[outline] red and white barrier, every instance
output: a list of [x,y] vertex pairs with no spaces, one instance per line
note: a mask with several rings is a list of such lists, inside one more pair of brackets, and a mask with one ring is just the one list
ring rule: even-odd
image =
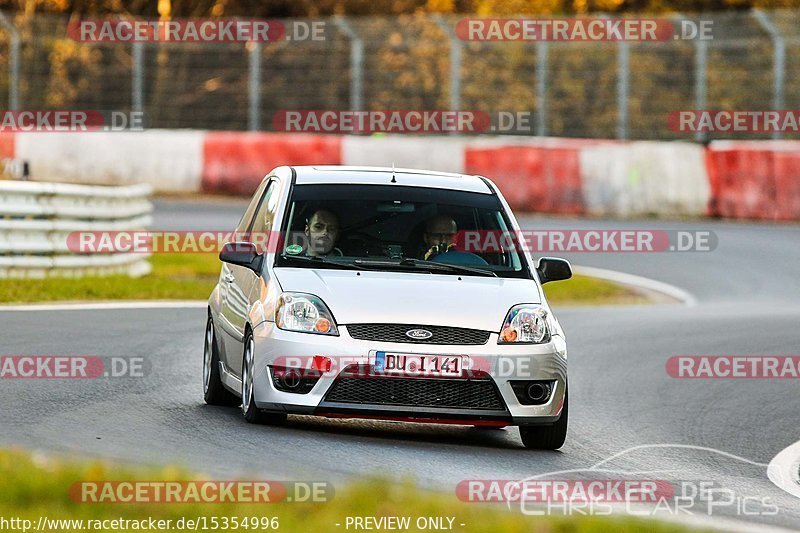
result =
[[311,134],[149,130],[145,132],[32,133],[0,133],[0,158],[15,158],[29,162],[32,180],[92,184],[125,185],[135,183],[150,183],[156,191],[209,192],[249,195],[269,170],[280,165],[335,164],[416,168],[483,175],[495,181],[514,209],[546,213],[610,216],[680,215],[800,221],[800,141],[715,141],[708,148],[685,142],[636,142],[526,137],[433,135],[429,136],[380,135],[354,136]]
[[7,158],[15,158],[15,139],[13,133],[5,132],[0,132],[0,158],[4,159]]
[[341,164],[341,140],[340,136],[302,133],[207,132],[203,144],[202,191],[249,195],[254,191],[267,172],[278,166],[287,165]]
[[487,176],[496,183],[511,206],[517,209],[539,212],[578,214],[585,212],[580,178],[579,149],[574,147],[558,147],[517,144],[506,146],[477,145],[467,147],[465,153],[465,173]]
[[775,220],[800,220],[800,141],[776,141],[754,142],[717,141],[710,144],[707,154],[707,158],[712,197],[709,207],[709,215],[731,218],[745,218]]

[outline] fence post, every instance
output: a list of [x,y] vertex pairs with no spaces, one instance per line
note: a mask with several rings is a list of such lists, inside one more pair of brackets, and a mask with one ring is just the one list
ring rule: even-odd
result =
[[547,68],[549,45],[548,41],[538,41],[537,45],[536,83],[537,105],[537,136],[543,137],[547,135],[547,101],[548,73]]
[[350,64],[351,70],[350,97],[350,109],[354,111],[363,109],[363,91],[362,87],[364,54],[363,51],[363,42],[361,38],[344,18],[340,17],[335,17],[334,22],[339,29],[347,36],[350,41]]
[[0,25],[4,27],[9,33],[10,45],[9,72],[9,110],[14,111],[19,109],[19,65],[20,45],[21,43],[20,36],[14,25],[0,11]]
[[131,108],[133,113],[143,113],[144,109],[143,89],[144,69],[144,43],[135,39],[132,44],[132,66],[131,70],[132,82]]
[[248,131],[259,131],[261,127],[260,105],[261,99],[260,87],[261,83],[261,43],[258,41],[249,41],[246,46],[249,53],[248,114]]
[[[769,35],[773,42],[774,49],[773,68],[773,76],[774,80],[773,91],[773,110],[783,110],[784,106],[785,77],[786,65],[786,48],[785,41],[779,30],[765,13],[759,10],[753,10],[753,16],[761,26]],[[772,139],[778,140],[782,138],[782,132],[777,131],[772,133]]]
[[618,112],[617,135],[617,139],[627,139],[628,135],[628,107],[629,85],[629,44],[625,41],[621,39],[618,43],[618,48],[617,89],[617,106]]
[[[697,40],[695,51],[695,85],[694,89],[695,107],[696,110],[704,110],[707,105],[707,74],[708,44],[706,40]],[[707,133],[702,131],[698,131],[694,133],[696,142],[704,142],[707,137]]]
[[449,75],[450,101],[449,106],[451,111],[457,111],[461,109],[461,79],[462,45],[461,41],[458,37],[453,29],[440,15],[435,15],[436,22],[448,38],[450,47],[449,60]]

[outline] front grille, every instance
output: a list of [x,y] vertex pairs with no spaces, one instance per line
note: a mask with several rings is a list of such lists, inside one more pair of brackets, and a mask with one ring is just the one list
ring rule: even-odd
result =
[[492,381],[488,379],[472,380],[446,379],[389,378],[366,377],[362,378],[337,378],[325,397],[325,401],[343,403],[404,406],[415,407],[440,407],[470,409],[505,410],[505,405]]
[[[490,332],[486,331],[456,327],[396,324],[376,324],[351,324],[346,326],[348,332],[352,338],[362,340],[399,343],[451,345],[482,345],[488,342]],[[433,335],[426,339],[416,339],[405,335],[409,330],[421,329],[429,331]]]

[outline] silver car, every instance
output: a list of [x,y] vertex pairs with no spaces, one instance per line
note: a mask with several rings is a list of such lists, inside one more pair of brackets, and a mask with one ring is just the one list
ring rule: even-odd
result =
[[568,416],[567,353],[564,334],[546,300],[540,284],[572,277],[569,263],[562,259],[540,258],[536,268],[511,210],[496,186],[484,177],[405,169],[337,166],[283,167],[271,171],[259,186],[237,228],[235,242],[226,243],[220,254],[222,265],[219,281],[209,299],[203,371],[205,402],[215,405],[240,405],[247,422],[278,424],[295,414],[503,427],[517,425],[526,448],[557,449],[565,442]]

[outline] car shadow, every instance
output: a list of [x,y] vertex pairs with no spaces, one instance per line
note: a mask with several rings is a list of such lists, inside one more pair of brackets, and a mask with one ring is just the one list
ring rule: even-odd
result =
[[444,424],[387,421],[368,419],[342,419],[303,415],[290,415],[286,423],[278,426],[252,426],[243,420],[238,408],[222,408],[203,405],[199,407],[206,414],[214,413],[225,417],[226,421],[239,421],[244,427],[257,428],[273,431],[289,431],[385,440],[427,443],[432,443],[507,449],[522,448],[516,428],[510,426],[503,428],[479,427]]
[[[371,439],[386,441],[404,442],[409,444],[424,443],[526,451],[520,440],[519,433],[513,425],[502,428],[466,426],[459,425],[390,421],[350,418],[329,418],[321,416],[301,415],[289,415],[287,423],[279,425],[252,425],[243,420],[239,408],[215,407],[200,404],[199,409],[206,415],[214,413],[224,417],[230,429],[237,423],[250,430],[278,432],[285,434],[291,432],[303,432],[311,434],[344,437],[352,437],[358,440]],[[543,450],[538,453],[562,453]]]
[[518,434],[512,426],[501,429],[495,428],[409,422],[387,421],[368,419],[340,419],[311,416],[291,415],[285,427],[303,431],[398,441],[462,445],[496,448],[521,448]]

